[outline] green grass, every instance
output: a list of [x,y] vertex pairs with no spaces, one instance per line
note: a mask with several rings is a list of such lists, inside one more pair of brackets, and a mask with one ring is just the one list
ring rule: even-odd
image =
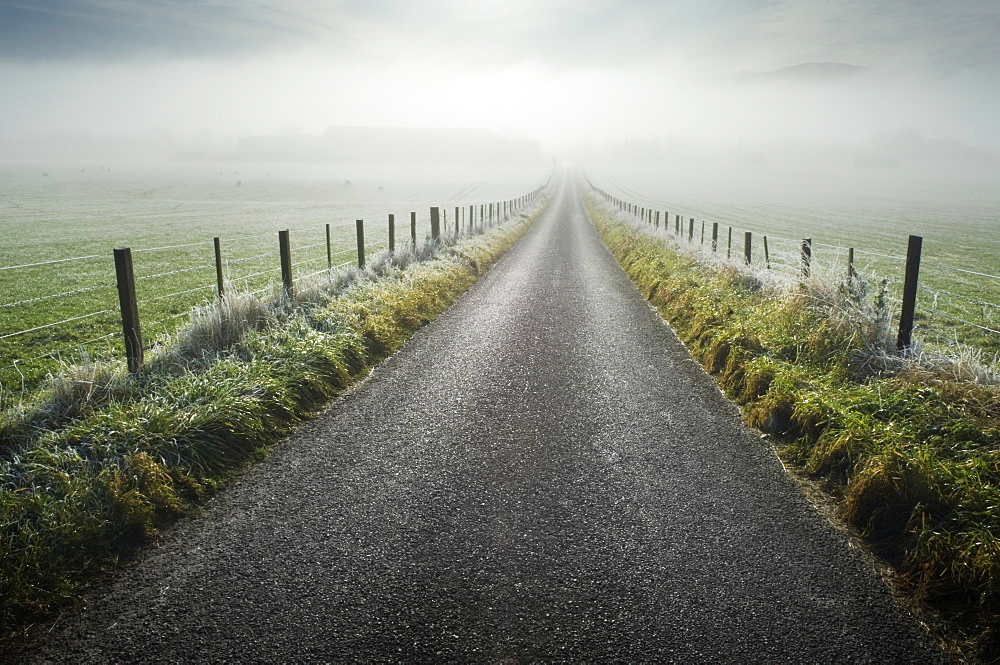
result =
[[[84,352],[92,358],[123,355],[114,264],[110,250],[82,247],[77,252],[99,251],[105,254],[93,259],[19,269],[5,275],[13,286],[4,303],[21,303],[1,309],[5,332],[25,330],[95,312],[107,313],[0,340],[0,383],[9,395],[34,386],[38,380],[67,362],[80,362]],[[217,295],[213,245],[211,240],[187,246],[148,251],[136,246],[133,255],[142,332],[148,346],[158,336],[176,332],[190,308],[211,301]],[[224,276],[231,288],[261,292],[280,279],[277,231],[232,239],[222,238]],[[324,226],[291,232],[293,273],[297,277],[320,271],[328,267]],[[331,224],[331,245],[333,265],[357,263],[355,224]],[[366,225],[366,252],[369,256],[389,246],[387,223]],[[409,221],[404,225],[396,223],[399,246],[409,242]],[[150,239],[148,230],[145,242],[168,240],[162,236]],[[421,225],[419,241],[424,241],[426,223]],[[68,296],[49,298],[54,294],[76,291]]]
[[[226,166],[200,163],[116,163],[107,168],[97,164],[0,165],[0,233],[17,240],[0,245],[0,408],[16,402],[48,373],[89,358],[119,357],[123,354],[112,248],[132,248],[143,336],[148,347],[160,334],[171,334],[183,324],[189,308],[212,300],[216,287],[212,237],[220,237],[226,276],[236,288],[257,291],[280,279],[277,231],[290,230],[295,278],[327,268],[325,225],[330,223],[334,265],[356,263],[355,219],[365,219],[366,253],[370,256],[388,245],[388,213],[394,213],[399,246],[410,240],[410,211],[416,211],[418,243],[430,235],[429,206],[440,206],[452,232],[456,205],[467,219],[470,206],[505,199],[545,177],[548,168],[427,167],[351,164],[242,164]],[[106,310],[101,314],[11,337],[5,335]],[[84,259],[13,269],[8,267],[90,256]]]
[[917,597],[949,613],[956,630],[982,658],[996,656],[1000,622],[1000,386],[959,380],[961,362],[940,368],[896,357],[885,305],[861,283],[821,283],[813,281],[775,287],[764,272],[716,262],[705,262],[617,217],[593,201],[589,211],[610,249],[635,283],[731,399],[739,405],[748,423],[771,437],[784,460],[820,484],[837,502],[840,517],[865,537],[875,551],[896,568]]
[[[683,189],[674,178],[658,183],[640,174],[631,174],[645,195],[612,180],[607,186],[638,205],[670,213],[669,234],[675,233],[675,214],[682,214],[685,242],[690,217],[696,218],[694,244],[701,245],[701,224],[706,223],[706,242],[710,242],[712,222],[719,222],[723,252],[731,229],[733,255],[742,255],[745,231],[753,233],[753,262],[764,265],[763,239],[767,236],[773,268],[792,274],[800,268],[800,243],[804,237],[812,238],[815,269],[829,278],[840,278],[847,270],[847,247],[855,247],[855,268],[866,278],[887,279],[886,297],[900,300],[908,235],[920,235],[924,238],[917,305],[916,330],[926,350],[948,353],[964,345],[981,351],[984,357],[1000,363],[1000,334],[976,326],[1000,331],[1000,280],[951,269],[956,268],[998,276],[1000,249],[995,202],[958,199],[949,207],[933,200],[923,201],[918,191],[906,198],[892,194],[859,196],[853,201],[823,197],[807,204],[749,203],[712,203],[707,197],[678,200],[659,192]],[[776,200],[795,199],[788,191],[768,194]]]
[[525,233],[533,218],[518,216],[518,221],[445,247],[425,246],[416,253],[373,256],[366,271],[354,270],[300,284],[295,301],[280,297],[271,300],[238,292],[198,310],[184,329],[157,349],[136,377],[127,374],[120,359],[69,367],[28,404],[0,414],[0,634],[7,637],[79,598],[88,585],[123,557],[156,538],[157,534],[308,418],[374,364],[397,350],[412,333],[442,312]]

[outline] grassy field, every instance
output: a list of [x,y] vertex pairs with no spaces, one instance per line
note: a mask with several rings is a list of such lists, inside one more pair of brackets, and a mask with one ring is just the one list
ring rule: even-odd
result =
[[417,212],[417,238],[422,243],[429,233],[429,207],[439,206],[453,229],[456,206],[467,226],[470,209],[526,193],[548,177],[544,169],[454,168],[409,169],[357,165],[233,165],[168,163],[152,164],[0,166],[0,232],[16,241],[0,246],[0,277],[5,287],[0,303],[0,394],[11,400],[66,363],[80,361],[84,351],[92,358],[123,354],[112,248],[132,247],[143,336],[147,344],[178,329],[191,307],[211,300],[216,294],[213,237],[220,237],[225,276],[234,287],[252,291],[267,289],[280,280],[277,231],[289,229],[295,278],[327,269],[326,225],[330,223],[333,265],[357,262],[355,219],[365,219],[366,251],[369,255],[388,246],[388,214],[394,214],[397,244],[410,242],[410,212]]
[[743,233],[748,230],[754,234],[754,262],[764,263],[763,237],[767,236],[773,269],[793,272],[799,270],[801,239],[811,237],[816,268],[836,277],[846,272],[848,247],[855,247],[855,267],[861,274],[886,279],[886,294],[891,301],[900,299],[908,235],[922,235],[923,245],[915,336],[926,349],[952,354],[965,345],[982,350],[985,361],[996,365],[1000,339],[1000,323],[1000,279],[983,275],[1000,276],[1000,195],[993,181],[995,174],[985,174],[979,179],[949,175],[945,172],[873,172],[845,168],[838,171],[798,174],[763,165],[758,169],[722,168],[707,174],[705,165],[678,165],[673,168],[603,167],[591,169],[588,175],[593,184],[624,200],[655,210],[669,211],[671,232],[676,214],[682,215],[686,231],[690,218],[695,218],[695,244],[700,242],[703,221],[709,242],[712,223],[718,221],[724,248],[731,227],[734,253],[743,253]]

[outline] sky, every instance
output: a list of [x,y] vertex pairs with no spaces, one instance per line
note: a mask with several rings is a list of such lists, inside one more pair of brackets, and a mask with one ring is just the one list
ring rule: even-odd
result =
[[[207,145],[223,145],[244,136],[289,133],[320,133],[333,126],[454,127],[485,129],[542,140],[549,149],[582,143],[656,140],[661,142],[730,144],[789,142],[798,145],[931,145],[946,151],[1000,150],[1000,2],[993,0],[410,0],[0,0],[0,141],[70,134],[100,137],[158,136]],[[768,73],[809,63],[835,63],[852,67],[807,68]]]

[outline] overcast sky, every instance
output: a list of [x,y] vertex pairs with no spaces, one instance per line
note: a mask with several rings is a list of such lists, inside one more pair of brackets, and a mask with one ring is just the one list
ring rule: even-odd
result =
[[[930,137],[1000,149],[1000,2],[993,0],[363,0],[0,0],[0,138],[70,131],[101,135],[164,131],[181,138],[323,131],[331,125],[460,127],[495,129],[537,137],[549,142],[653,137],[698,140],[781,139],[862,142],[881,132],[914,131]],[[869,75],[810,81],[739,76],[819,61],[867,68]]]

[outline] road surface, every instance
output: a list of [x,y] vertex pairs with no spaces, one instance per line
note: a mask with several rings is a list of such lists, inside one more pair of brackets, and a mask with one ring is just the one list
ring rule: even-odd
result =
[[147,553],[81,610],[61,618],[32,662],[316,662],[831,662],[938,662],[944,660],[849,542],[809,506],[767,446],[742,426],[738,415],[617,266],[591,225],[574,182],[563,177],[551,205],[523,240],[450,310],[419,333],[354,392],[331,407]]

